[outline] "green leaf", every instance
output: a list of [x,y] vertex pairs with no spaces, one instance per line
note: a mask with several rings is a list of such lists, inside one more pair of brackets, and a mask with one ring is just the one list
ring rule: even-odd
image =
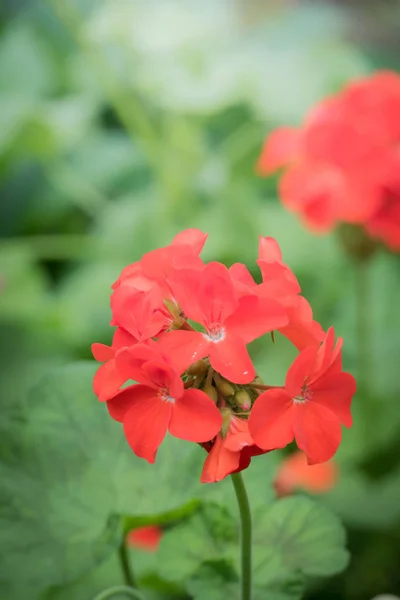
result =
[[[224,560],[216,560],[212,561],[206,561],[193,573],[188,582],[187,587],[189,593],[193,596],[194,600],[226,600],[226,598],[239,598],[240,588],[240,582],[237,570],[232,564]],[[302,576],[296,575],[281,581],[277,581],[268,586],[268,588],[256,586],[253,591],[253,600],[298,600],[301,596],[304,588]]]
[[200,507],[194,516],[164,533],[158,554],[158,572],[167,579],[174,580],[186,580],[197,568],[199,564],[203,562],[205,557],[212,559],[231,558],[235,554],[238,537],[238,526],[226,508],[213,503],[206,503]]
[[187,587],[189,593],[193,596],[194,600],[224,600],[227,598],[239,598],[239,578],[234,566],[225,560],[215,560],[213,561],[207,561],[201,564],[199,568],[193,573],[188,582]]
[[[328,576],[341,571],[348,563],[348,554],[344,546],[344,531],[338,519],[326,508],[306,497],[299,496],[273,502],[269,507],[262,507],[255,511],[253,520],[254,534],[254,560],[253,564],[255,585],[258,598],[268,597],[284,600],[298,598],[301,594],[305,577]],[[188,591],[201,600],[214,589],[211,599],[234,596],[239,570],[239,540],[237,523],[226,509],[213,504],[205,504],[194,516],[164,533],[158,554],[159,572],[168,580],[187,582]],[[220,569],[219,561],[223,562],[227,568]],[[216,580],[224,581],[220,586]]]
[[90,388],[95,365],[84,363],[56,369],[38,383],[25,398],[19,417],[10,422],[0,450],[0,477],[2,481],[0,504],[0,547],[6,548],[0,590],[11,600],[27,597],[33,600],[48,586],[58,586],[74,580],[108,559],[120,543],[122,534],[120,514],[143,516],[175,510],[190,499],[198,489],[203,452],[201,448],[169,437],[163,444],[155,465],[150,465],[133,454],[124,437],[121,426],[110,418],[104,405],[98,403]]
[[269,508],[257,511],[254,517],[254,572],[257,583],[264,585],[276,579],[279,574],[300,572],[308,576],[329,576],[344,570],[350,558],[345,547],[345,532],[338,518],[325,507],[306,497],[298,496],[276,501]]

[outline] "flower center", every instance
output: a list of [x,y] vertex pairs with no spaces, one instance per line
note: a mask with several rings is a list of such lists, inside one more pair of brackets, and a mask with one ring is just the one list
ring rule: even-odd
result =
[[313,395],[311,390],[307,388],[303,388],[301,395],[294,398],[293,397],[293,402],[296,403],[303,403],[307,401],[311,400]]
[[212,342],[214,343],[218,343],[224,339],[225,335],[225,330],[221,325],[217,324],[214,324],[208,329],[207,334],[203,334],[206,338],[207,340]]
[[169,390],[165,389],[159,392],[159,395],[162,401],[163,401],[171,403],[175,403],[175,398],[174,398],[169,394]]

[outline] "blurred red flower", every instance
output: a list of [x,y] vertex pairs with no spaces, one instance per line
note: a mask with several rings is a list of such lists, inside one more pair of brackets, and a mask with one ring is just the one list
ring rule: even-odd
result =
[[126,544],[130,547],[150,552],[154,552],[158,550],[161,539],[164,531],[159,527],[155,525],[140,527],[129,532],[126,537]]
[[280,465],[274,481],[274,486],[278,496],[283,496],[288,495],[299,489],[300,489],[316,494],[327,492],[334,487],[338,479],[339,471],[336,463],[332,460],[324,463],[312,465],[308,464],[306,455],[302,451],[298,451],[285,458]]
[[394,72],[384,71],[351,83],[340,93],[319,103],[307,116],[299,129],[285,127],[275,131],[267,139],[257,165],[260,174],[266,175],[282,167],[286,169],[280,180],[279,189],[283,204],[290,210],[297,213],[308,227],[316,231],[328,231],[341,222],[362,225],[370,236],[378,238],[394,251],[400,251],[400,76]]

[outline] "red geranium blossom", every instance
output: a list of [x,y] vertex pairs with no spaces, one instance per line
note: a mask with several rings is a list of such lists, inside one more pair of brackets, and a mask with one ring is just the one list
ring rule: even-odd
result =
[[394,72],[383,71],[351,83],[340,93],[319,103],[306,117],[302,126],[298,129],[285,127],[276,130],[267,139],[257,166],[259,173],[266,175],[282,167],[286,167],[279,186],[282,202],[288,209],[298,213],[307,226],[317,231],[328,231],[341,222],[357,224],[364,227],[370,236],[380,238],[393,250],[400,251],[400,188],[398,175],[400,167],[400,76]]
[[191,331],[175,331],[168,334],[169,347],[192,362],[208,355],[212,368],[234,383],[249,383],[255,378],[255,370],[246,347],[248,343],[268,332],[285,325],[288,321],[285,309],[275,300],[267,298],[262,299],[254,292],[239,297],[229,270],[221,263],[211,262],[201,271],[180,271],[181,279],[175,282],[174,288],[179,299],[179,304],[187,317],[203,325],[205,332]]
[[127,545],[130,547],[135,548],[149,552],[155,552],[158,550],[161,539],[163,535],[163,530],[159,527],[155,525],[146,526],[140,527],[129,532],[126,538]]
[[300,451],[296,452],[285,458],[280,465],[274,481],[274,485],[277,495],[281,497],[290,494],[299,489],[305,490],[311,493],[317,494],[324,493],[332,489],[336,484],[338,477],[338,465],[332,460],[321,464],[309,465],[305,454]]
[[258,455],[265,452],[257,447],[251,437],[248,430],[248,422],[244,419],[229,412],[226,413],[229,420],[228,430],[226,434],[219,433],[210,448],[206,448],[209,453],[205,461],[201,477],[201,483],[210,483],[219,481],[228,475],[235,472],[241,471],[249,466],[252,456]]
[[[313,317],[311,307],[303,296],[297,279],[283,260],[278,244],[273,238],[260,237],[258,261],[263,283],[256,283],[245,265],[237,263],[228,268],[217,261],[204,264],[199,255],[207,235],[195,229],[180,233],[170,245],[148,253],[124,270],[113,286],[111,302],[112,324],[117,326],[111,346],[92,344],[94,357],[103,363],[94,377],[93,388],[100,401],[106,401],[110,415],[123,424],[125,435],[133,451],[152,464],[167,432],[176,437],[201,444],[208,452],[202,475],[202,482],[213,482],[248,467],[252,457],[283,446],[295,437],[307,454],[309,462],[320,462],[332,456],[340,441],[340,421],[349,426],[351,422],[349,407],[355,388],[353,377],[341,371],[341,342],[333,349],[333,330],[326,335]],[[275,329],[287,337],[301,353],[288,372],[285,388],[266,387],[256,372],[247,348],[250,342]]]
[[352,421],[350,409],[351,400],[356,388],[355,381],[352,375],[341,371],[341,338],[334,348],[334,331],[330,327],[321,348],[311,347],[302,350],[288,371],[284,388],[276,388],[267,390],[258,397],[253,405],[249,419],[249,431],[256,444],[266,450],[284,447],[295,438],[299,448],[306,453],[309,465],[329,460],[335,453],[341,441],[341,423],[347,427],[351,427]]
[[191,229],[183,232],[174,238],[173,242],[168,246],[154,250],[144,255],[141,260],[125,268],[118,279],[113,285],[114,292],[111,298],[111,305],[113,316],[111,324],[122,327],[140,341],[145,341],[172,327],[180,312],[171,285],[171,278],[183,268],[197,270],[203,268],[203,261],[198,257],[207,237],[202,231]]
[[125,434],[128,442],[135,453],[153,464],[158,449],[168,431],[175,437],[194,442],[206,442],[216,435],[222,425],[222,417],[217,407],[204,392],[197,389],[185,389],[178,368],[155,348],[142,344],[121,350],[116,357],[119,372],[125,381],[131,379],[140,383],[126,388],[107,403],[110,414],[115,420],[123,422]]

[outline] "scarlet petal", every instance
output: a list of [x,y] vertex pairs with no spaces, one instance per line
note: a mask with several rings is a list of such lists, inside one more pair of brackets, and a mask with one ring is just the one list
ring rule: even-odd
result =
[[199,255],[206,241],[208,234],[203,233],[202,231],[194,228],[190,228],[183,231],[176,235],[171,244],[172,245],[186,245],[190,246],[193,251],[196,255]]
[[340,423],[338,417],[330,410],[324,406],[314,401],[309,401],[302,403],[294,404],[293,425],[296,440],[298,447],[306,453],[309,465],[315,464],[327,461],[333,457],[339,446],[342,436]]
[[132,346],[138,343],[137,339],[122,328],[117,328],[114,334],[112,344],[113,349],[119,349],[123,347]]
[[252,408],[248,422],[249,426],[249,431],[256,445],[265,450],[270,450],[284,447],[293,440],[294,434],[292,425],[293,415],[293,402],[291,397],[282,389],[271,389],[261,394],[256,400]]
[[95,375],[93,381],[93,388],[95,393],[100,401],[104,401],[108,400],[117,394],[122,384],[126,381],[124,378],[119,372],[116,367],[115,359],[112,359],[100,366]]
[[280,249],[279,245],[275,239],[271,237],[264,237],[260,236],[258,254],[258,258],[270,262],[275,262],[282,263],[282,253]]
[[261,174],[268,174],[283,166],[296,158],[296,155],[299,149],[299,144],[300,132],[293,128],[287,127],[283,127],[274,131],[267,139],[260,157],[257,164],[257,171]]
[[150,463],[154,463],[158,449],[164,438],[170,422],[172,410],[172,403],[164,401],[158,397],[154,396],[142,398],[138,401],[133,402],[132,406],[124,416],[124,429],[125,435],[129,444],[136,455],[147,460]]
[[169,395],[175,398],[180,398],[183,394],[184,388],[183,383],[178,373],[168,364],[159,360],[157,361],[152,361],[148,362],[143,365],[143,371],[158,388],[163,388],[169,390]]
[[[239,283],[242,284],[242,288],[247,290],[248,293],[255,289],[256,289],[256,284],[252,276],[247,268],[244,264],[240,263],[235,263],[228,269],[235,283]],[[237,289],[238,285],[235,285],[236,290]]]
[[110,360],[114,355],[114,351],[111,347],[101,343],[93,343],[91,347],[92,353],[96,361],[103,362]]
[[116,362],[118,370],[124,377],[124,381],[131,379],[150,386],[156,387],[153,383],[150,377],[143,372],[143,365],[149,361],[160,360],[160,354],[154,348],[144,344],[138,344],[128,348],[123,348],[116,353]]
[[210,262],[205,266],[197,293],[199,302],[203,313],[204,319],[202,322],[206,327],[211,324],[218,323],[223,324],[227,317],[233,313],[238,307],[238,303],[232,278],[226,266],[217,262]]
[[309,346],[314,346],[319,347],[321,342],[326,336],[320,324],[313,320],[312,310],[307,300],[301,296],[295,296],[285,300],[284,305],[287,311],[289,320],[289,324],[279,330],[281,334],[288,338],[296,347],[300,351]]
[[145,385],[137,384],[139,385],[133,385],[126,388],[107,402],[107,406],[110,416],[117,421],[123,422],[125,414],[127,413],[134,404],[155,396],[155,390]]
[[263,335],[268,332],[286,325],[288,321],[286,312],[282,305],[273,300],[266,299],[262,299],[256,296],[243,296],[239,302],[239,308],[226,320],[225,325],[228,332],[233,335],[241,338],[246,344]]
[[226,334],[225,338],[221,341],[210,344],[210,364],[216,371],[233,383],[243,384],[251,382],[256,377],[255,369],[247,350],[246,345],[241,338]]
[[336,373],[322,377],[313,384],[311,388],[313,396],[312,401],[326,407],[336,414],[341,423],[347,427],[352,427],[352,416],[350,410],[351,400],[356,391],[356,382],[352,374],[345,373]]
[[190,365],[208,355],[210,342],[205,338],[204,334],[194,331],[179,330],[166,333],[162,335],[157,343],[159,348],[163,354],[167,355],[179,373],[183,373]]
[[201,477],[201,483],[213,483],[221,480],[229,474],[234,472],[239,468],[241,455],[241,452],[233,452],[226,449],[221,435],[218,435],[212,448],[205,461]]
[[214,438],[219,431],[222,425],[222,417],[220,412],[215,405],[205,393],[196,389],[188,389],[180,399],[176,400],[173,405],[171,420],[169,426],[169,432],[175,437],[189,441],[196,442],[205,442]]
[[288,370],[285,383],[285,388],[288,394],[293,398],[300,395],[302,386],[312,370],[318,350],[316,347],[309,347],[300,352]]

